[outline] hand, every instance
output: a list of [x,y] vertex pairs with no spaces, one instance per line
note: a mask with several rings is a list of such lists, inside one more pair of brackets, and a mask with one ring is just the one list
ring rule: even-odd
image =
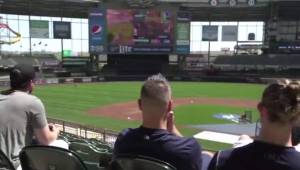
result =
[[173,129],[175,125],[174,124],[174,113],[175,112],[171,111],[169,113],[168,111],[167,118],[167,129],[171,134],[173,131]]
[[60,128],[56,128],[58,127],[53,124],[51,123],[48,125],[49,127],[50,132],[57,134],[58,137],[58,135],[60,130],[58,129]]
[[169,132],[174,134],[174,135],[182,137],[181,133],[180,133],[176,127],[175,123],[175,119],[174,112],[172,111],[170,111],[167,116],[167,129]]

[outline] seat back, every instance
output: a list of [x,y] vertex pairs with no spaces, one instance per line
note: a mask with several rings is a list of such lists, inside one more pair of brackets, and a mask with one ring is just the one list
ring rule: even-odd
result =
[[15,170],[14,166],[13,165],[6,155],[0,150],[0,169],[3,170]]
[[61,148],[50,146],[29,146],[24,148],[23,148],[19,155],[21,164],[23,170],[85,170],[87,169],[83,162],[82,162],[78,156],[71,151]]
[[158,160],[154,158],[138,155],[119,155],[112,161],[111,165],[111,169],[114,170],[175,170],[177,169],[168,163]]
[[86,163],[86,162],[90,162],[99,163],[101,167],[102,166],[108,166],[109,162],[110,162],[112,157],[112,153],[108,152],[106,149],[98,148],[97,148],[91,144],[81,143],[76,142],[72,142],[69,146],[69,149],[73,151]]

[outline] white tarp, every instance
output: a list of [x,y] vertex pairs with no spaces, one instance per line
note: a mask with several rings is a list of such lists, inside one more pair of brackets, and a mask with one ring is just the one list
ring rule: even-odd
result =
[[238,140],[240,136],[236,135],[229,134],[223,133],[214,132],[210,131],[203,131],[199,133],[195,135],[194,134],[194,138],[206,140],[217,142],[224,143],[232,144],[238,141]]

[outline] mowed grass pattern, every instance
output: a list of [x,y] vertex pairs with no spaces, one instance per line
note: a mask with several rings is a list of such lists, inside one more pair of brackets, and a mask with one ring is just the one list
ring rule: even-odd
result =
[[[77,122],[87,125],[92,125],[97,127],[110,129],[118,131],[125,128],[138,126],[140,123],[136,121],[117,120],[98,116],[92,116],[87,114],[88,110],[93,108],[116,103],[119,103],[137,100],[141,88],[142,82],[106,82],[104,83],[78,84],[54,85],[36,87],[34,94],[41,98],[45,105],[49,117],[61,119],[68,121]],[[239,99],[246,99],[259,100],[263,89],[265,85],[249,84],[217,83],[189,82],[171,82],[174,98],[191,97],[226,98]],[[187,128],[184,125],[197,124],[226,123],[226,121],[212,118],[212,114],[219,112],[241,112],[248,108],[239,108],[208,105],[190,105],[186,106],[181,106],[175,109],[176,115],[176,121],[182,128],[184,135],[190,136],[196,133],[198,130]]]

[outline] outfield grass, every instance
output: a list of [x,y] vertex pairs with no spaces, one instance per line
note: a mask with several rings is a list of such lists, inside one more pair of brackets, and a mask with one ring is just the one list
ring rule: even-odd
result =
[[[108,118],[91,116],[86,114],[86,111],[93,108],[110,104],[131,101],[138,99],[140,88],[143,82],[113,82],[111,83],[79,84],[41,86],[37,87],[34,94],[41,98],[45,105],[49,117],[61,119],[65,120],[114,130],[119,131],[124,128],[138,126],[140,122],[134,121],[125,121]],[[249,84],[215,83],[183,82],[172,82],[171,84],[174,98],[190,97],[209,97],[258,100],[264,87],[263,85]],[[226,123],[226,121],[212,118],[212,114],[220,112],[230,113],[243,112],[246,108],[242,108],[222,106],[202,105],[191,105],[187,106],[181,106],[175,109],[176,115],[176,122],[180,125],[184,135],[191,136],[200,130],[186,128],[185,125],[196,124]],[[214,150],[225,147],[225,145],[216,145],[210,142],[204,141],[200,141],[208,144],[204,145]]]

